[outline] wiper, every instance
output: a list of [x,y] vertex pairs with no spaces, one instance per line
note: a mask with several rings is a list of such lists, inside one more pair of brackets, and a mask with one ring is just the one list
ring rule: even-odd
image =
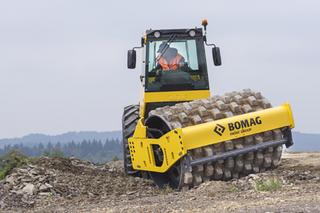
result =
[[166,46],[165,48],[161,50],[160,54],[157,56],[156,57],[154,60],[155,60],[157,64],[160,59],[162,55],[163,56],[166,52],[170,45],[175,39],[177,36],[176,34],[172,34],[166,42],[165,40]]

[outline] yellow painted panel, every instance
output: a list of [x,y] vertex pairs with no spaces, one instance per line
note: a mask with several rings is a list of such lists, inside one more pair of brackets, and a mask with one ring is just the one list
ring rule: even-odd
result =
[[[171,131],[165,135],[158,139],[154,139],[142,138],[135,137],[129,138],[129,146],[133,168],[137,170],[140,170],[156,172],[165,172],[172,166],[182,157],[188,152],[184,147],[181,136],[181,129],[179,130]],[[163,152],[163,163],[161,166],[157,166],[155,162],[152,145],[159,145]],[[142,127],[139,125],[138,129]]]
[[133,137],[136,138],[145,138],[147,137],[146,130],[146,126],[143,125],[143,118],[140,118],[137,123],[136,129],[135,129]]
[[[143,124],[142,119],[139,121],[133,137],[129,138],[129,145],[133,168],[136,170],[140,170],[158,172],[165,172],[180,159],[190,150],[201,147],[251,135],[267,131],[284,127],[294,128],[294,122],[291,109],[289,104],[284,104],[280,106],[273,108],[245,114],[219,120],[206,123],[183,128],[178,128],[169,132],[158,139],[150,139],[146,138],[146,128]],[[156,166],[154,156],[152,149],[152,145],[159,145],[164,153],[164,163],[160,166]]]
[[187,101],[199,99],[209,98],[210,96],[210,90],[194,90],[190,91],[179,91],[159,92],[145,92],[144,95],[144,103],[161,102],[168,102],[183,101]]
[[288,126],[293,129],[294,123],[291,109],[289,104],[280,105],[282,106],[236,116],[219,120],[197,125],[188,127],[182,129],[182,136],[186,146],[188,150],[213,144],[234,139],[267,131],[279,128]]

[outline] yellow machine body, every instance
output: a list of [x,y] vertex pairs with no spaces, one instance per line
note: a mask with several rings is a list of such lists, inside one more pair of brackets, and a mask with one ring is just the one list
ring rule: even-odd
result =
[[146,105],[148,103],[172,102],[189,101],[195,100],[198,99],[205,99],[210,97],[210,90],[191,90],[189,91],[179,91],[159,92],[144,92],[143,90],[142,96],[142,100],[140,103],[140,117],[144,117]]
[[[123,132],[127,135],[124,139],[124,157],[125,172],[129,174],[138,174],[138,171],[147,171],[151,173],[165,173],[181,159],[188,159],[191,155],[189,151],[199,148],[273,130],[284,128],[291,130],[294,126],[294,122],[290,105],[286,103],[280,106],[253,112],[186,127],[173,129],[166,123],[168,128],[157,138],[151,138],[156,136],[150,134],[152,127],[147,128],[145,124],[152,117],[148,117],[148,113],[155,109],[167,106],[171,106],[180,102],[186,102],[203,99],[207,99],[210,97],[209,82],[204,44],[207,45],[206,30],[203,34],[202,29],[195,28],[193,29],[183,29],[147,30],[146,34],[143,38],[141,46],[145,50],[144,71],[140,78],[143,87],[139,109],[139,116],[136,115],[138,111],[131,106],[124,112],[123,121]],[[177,50],[180,54],[185,53],[184,56],[187,62],[178,69],[166,70],[160,67],[158,57],[164,57],[166,52],[169,47]],[[136,67],[136,55],[135,48],[128,51],[128,68],[133,69]],[[215,66],[221,66],[220,49],[213,44],[212,52],[212,56]],[[231,152],[244,151],[256,148],[255,145],[243,149],[233,150],[229,152],[224,152],[225,156]],[[210,156],[206,156],[201,159],[196,159],[192,162],[194,165],[201,160],[201,163],[208,159],[203,159]],[[176,184],[174,178],[169,177],[171,184],[180,187],[181,183]],[[270,141],[279,146],[283,144],[282,141]],[[208,22],[204,20],[203,25],[205,31]],[[159,47],[166,43],[167,48]],[[127,150],[129,146],[130,156],[128,156]],[[185,46],[179,44],[184,41]],[[185,172],[181,172],[181,179]],[[160,182],[166,181],[163,177]],[[154,130],[160,130],[155,127]]]
[[[190,150],[247,136],[271,130],[285,127],[294,128],[294,122],[290,105],[287,103],[277,107],[254,112],[223,119],[187,127],[174,129],[157,139],[147,138],[147,128],[143,125],[144,117],[140,118],[133,136],[128,140],[133,168],[136,170],[140,170],[164,173],[180,159],[187,154]],[[197,96],[199,99],[208,97],[211,93],[193,91],[189,93],[183,92],[176,92],[160,93],[155,96],[151,97],[146,93],[144,97],[144,102],[155,102],[157,99],[159,102],[172,100],[181,101],[194,100]],[[161,166],[156,165],[155,159],[152,146],[157,145],[161,147],[164,159]]]

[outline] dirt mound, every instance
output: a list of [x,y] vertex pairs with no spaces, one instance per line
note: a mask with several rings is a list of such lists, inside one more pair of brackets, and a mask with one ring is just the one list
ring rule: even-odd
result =
[[127,195],[139,193],[143,195],[147,195],[152,194],[155,188],[151,181],[139,178],[127,177],[123,175],[122,166],[122,162],[111,162],[105,165],[95,165],[89,162],[83,161],[73,158],[48,158],[42,157],[35,163],[25,165],[19,168],[15,168],[0,184],[0,208],[25,207],[33,207],[40,203],[55,199],[64,200],[69,200],[76,197],[89,198],[92,200],[104,197],[117,197],[123,195]]
[[193,212],[250,212],[320,212],[320,153],[304,154],[286,154],[281,164],[277,169],[247,176],[242,178],[228,181],[215,181],[205,182],[198,186],[186,191],[175,191],[170,188],[158,189],[152,181],[139,178],[123,176],[123,161],[110,162],[104,165],[98,165],[72,158],[42,158],[37,161],[15,169],[0,183],[0,210],[43,212],[180,212],[184,211]]

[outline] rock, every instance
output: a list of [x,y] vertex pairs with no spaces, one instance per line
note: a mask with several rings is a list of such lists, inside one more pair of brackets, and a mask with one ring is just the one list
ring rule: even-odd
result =
[[24,174],[23,173],[27,174],[28,172],[28,170],[26,169],[21,168],[17,169],[18,173],[22,174],[20,173]]
[[5,184],[4,186],[4,190],[9,191],[13,188],[14,185],[10,184]]
[[136,192],[136,191],[130,191],[125,194],[130,195],[137,193]]
[[249,174],[248,177],[254,180],[261,178],[257,175],[255,174],[254,174]]
[[36,175],[38,174],[38,170],[37,172],[36,169],[32,169],[29,173],[29,174]]
[[43,184],[43,186],[42,184],[39,188],[39,191],[42,192],[47,191],[49,188]]
[[43,196],[46,197],[52,195],[50,192],[41,192],[40,191],[39,196]]
[[5,202],[1,200],[0,201],[0,208],[5,208],[6,206]]
[[28,205],[29,206],[31,206],[35,204],[35,202],[36,201],[32,200],[25,199],[23,197],[22,202]]
[[5,182],[13,185],[15,182],[15,178],[12,176],[7,176],[5,180]]
[[29,183],[25,185],[21,191],[24,193],[31,195],[33,195],[35,192],[35,186],[32,184]]
[[44,184],[43,184],[39,187],[39,191],[44,192],[50,190],[52,187],[53,189],[53,186],[47,183]]
[[29,177],[25,177],[27,178],[24,178],[20,181],[24,183],[29,182],[33,182],[33,179]]
[[53,186],[47,183],[44,184],[49,188],[53,188]]

